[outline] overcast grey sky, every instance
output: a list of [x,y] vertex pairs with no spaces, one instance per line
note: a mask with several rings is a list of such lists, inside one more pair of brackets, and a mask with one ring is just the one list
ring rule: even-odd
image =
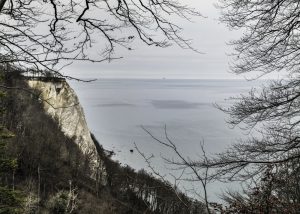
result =
[[188,50],[181,49],[175,45],[173,47],[165,48],[149,47],[140,43],[134,44],[134,51],[121,50],[115,54],[125,58],[108,63],[93,64],[91,63],[77,63],[64,69],[65,74],[77,77],[100,78],[164,78],[207,79],[221,79],[242,78],[242,76],[237,76],[229,72],[229,66],[230,58],[227,54],[231,52],[229,46],[225,44],[236,37],[241,33],[228,30],[226,26],[217,20],[220,14],[218,9],[214,7],[215,0],[186,0],[182,2],[198,9],[206,18],[200,17],[195,17],[192,23],[179,20],[175,22],[183,27],[183,34],[185,38],[191,38],[193,41],[193,47],[205,54],[201,54]]

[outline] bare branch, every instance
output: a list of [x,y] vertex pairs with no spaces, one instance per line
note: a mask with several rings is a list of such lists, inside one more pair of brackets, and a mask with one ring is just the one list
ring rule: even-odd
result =
[[[181,28],[172,22],[172,17],[177,16],[189,20],[191,16],[201,16],[201,14],[190,8],[181,4],[177,1],[169,0],[160,2],[156,1],[135,0],[105,1],[89,1],[69,0],[64,2],[53,0],[48,1],[18,0],[11,2],[7,8],[4,0],[0,0],[0,63],[12,63],[24,67],[34,68],[37,70],[46,70],[59,75],[59,67],[63,67],[74,61],[82,61],[97,62],[110,61],[121,57],[114,56],[116,47],[125,48],[132,51],[132,45],[135,38],[139,38],[147,45],[152,45],[160,47],[167,47],[174,43],[183,48],[193,49],[189,41],[180,36]],[[46,25],[50,26],[50,30],[45,30]]]
[[[211,213],[211,211],[209,207],[209,204],[207,192],[207,185],[209,180],[208,173],[209,167],[204,168],[204,175],[202,176],[197,168],[193,163],[183,156],[183,154],[179,152],[176,146],[172,140],[168,137],[167,128],[165,125],[164,129],[166,141],[161,140],[156,137],[148,130],[145,127],[141,126],[141,127],[146,133],[150,135],[152,139],[153,139],[158,143],[172,150],[176,155],[179,159],[179,161],[176,161],[165,158],[164,159],[168,164],[177,166],[181,166],[184,168],[180,168],[178,169],[183,169],[188,168],[192,171],[192,175],[196,177],[195,181],[199,181],[200,182],[204,192],[204,200],[206,207],[207,213]],[[206,161],[208,160],[206,156],[206,154],[204,150],[203,144],[202,143],[201,148],[203,152],[204,160]],[[145,159],[148,162],[148,167],[150,164],[150,169],[153,169],[150,162],[149,163],[149,159]],[[145,158],[145,154],[144,156],[143,153],[139,152],[139,153]]]

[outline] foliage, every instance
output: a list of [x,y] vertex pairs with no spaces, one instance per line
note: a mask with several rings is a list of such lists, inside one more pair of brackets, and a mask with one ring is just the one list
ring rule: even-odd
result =
[[22,194],[9,188],[5,187],[0,187],[0,213],[7,214],[22,213],[22,211],[23,195]]
[[[14,173],[17,168],[17,162],[16,158],[12,158],[11,156],[7,154],[7,147],[10,142],[11,144],[10,138],[14,137],[14,134],[7,129],[3,126],[1,126],[0,129],[0,213],[10,214],[17,213],[21,213],[21,207],[23,202],[23,198],[22,194],[18,191],[16,191],[9,187],[10,185],[9,183],[5,183],[3,179],[4,178]],[[4,95],[5,97],[5,93],[1,93],[0,98],[2,102]]]
[[[233,213],[243,213],[247,214],[256,213],[298,213],[300,208],[299,197],[299,183],[298,179],[299,173],[297,173],[297,177],[295,177],[295,171],[291,171],[292,167],[288,166],[283,166],[279,169],[274,166],[269,165],[268,169],[263,173],[258,183],[254,186],[249,186],[249,188],[244,190],[243,194],[236,192],[229,192],[222,197],[227,202],[227,206],[223,206],[220,204],[212,204],[216,211],[226,214]],[[284,168],[286,170],[281,170]]]
[[74,210],[75,212],[76,206],[76,194],[74,194],[73,190],[70,190],[70,192],[65,191],[61,191],[57,192],[54,196],[49,199],[48,206],[51,213],[60,214],[73,213]]
[[32,192],[29,192],[25,198],[24,201],[23,210],[24,214],[32,214],[37,213],[39,208],[40,200],[37,196],[37,195]]
[[55,213],[62,214],[66,213],[67,203],[68,196],[66,192],[59,192],[52,198],[51,198],[49,203],[49,207],[52,213]]

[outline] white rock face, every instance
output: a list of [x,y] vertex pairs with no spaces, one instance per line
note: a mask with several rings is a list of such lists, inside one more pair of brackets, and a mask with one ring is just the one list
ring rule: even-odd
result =
[[[74,140],[74,141],[79,147],[83,153],[87,157],[91,160],[91,167],[94,171],[93,176],[94,178],[99,175],[99,168],[102,172],[100,173],[103,174],[105,170],[104,166],[97,153],[96,147],[91,137],[85,118],[83,109],[80,104],[77,96],[74,91],[65,80],[57,80],[57,82],[49,82],[37,80],[28,80],[28,84],[31,88],[39,90],[41,93],[40,97],[44,100],[43,103],[45,111],[58,123],[61,129],[66,136]],[[103,176],[101,176],[101,183],[106,183],[103,180]]]

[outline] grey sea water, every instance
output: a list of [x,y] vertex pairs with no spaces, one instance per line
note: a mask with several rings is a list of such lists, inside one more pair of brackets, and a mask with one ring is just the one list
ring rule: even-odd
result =
[[[89,83],[71,81],[70,83],[77,94],[84,109],[87,121],[90,129],[95,135],[104,148],[108,150],[113,150],[116,154],[113,158],[120,161],[122,165],[129,165],[137,170],[146,167],[146,163],[138,152],[134,149],[134,142],[141,151],[147,155],[154,154],[153,165],[163,174],[169,173],[165,166],[161,156],[170,157],[175,157],[173,153],[168,149],[156,143],[140,126],[143,126],[158,138],[164,139],[164,127],[167,126],[167,131],[169,136],[176,145],[181,153],[188,157],[197,159],[201,153],[200,142],[204,141],[206,150],[208,155],[221,152],[238,138],[245,137],[241,130],[237,128],[233,129],[226,124],[226,115],[222,112],[214,107],[214,103],[227,106],[232,102],[226,99],[230,97],[245,93],[252,87],[260,84],[261,82],[250,82],[243,80],[177,80],[159,79],[155,80],[151,79],[102,79]],[[212,185],[212,192],[219,193],[223,191],[220,185]]]

